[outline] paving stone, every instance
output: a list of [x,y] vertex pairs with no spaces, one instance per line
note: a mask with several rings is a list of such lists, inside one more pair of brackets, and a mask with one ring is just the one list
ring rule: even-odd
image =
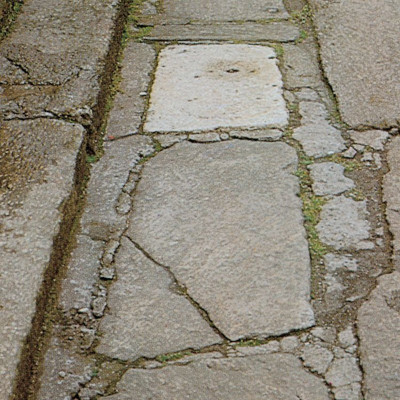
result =
[[71,256],[68,266],[66,277],[63,281],[60,296],[59,305],[63,310],[67,311],[73,308],[77,310],[89,306],[92,299],[92,291],[95,284],[97,284],[100,265],[100,260],[104,243],[92,240],[88,237],[80,234],[77,238],[77,244]]
[[210,130],[222,127],[284,127],[289,119],[282,93],[282,81],[273,49],[268,47],[233,44],[224,45],[180,45],[168,46],[161,52],[150,99],[150,105],[144,129],[150,132],[165,132]]
[[322,327],[316,327],[311,330],[312,335],[317,338],[321,339],[323,341],[328,343],[332,343],[335,341],[336,337],[336,332],[335,328],[331,327],[324,328]]
[[252,130],[234,131],[230,131],[230,135],[232,138],[245,139],[265,141],[272,140],[278,140],[283,136],[283,132],[279,130],[275,129],[267,129],[263,130]]
[[12,385],[24,340],[31,327],[31,321],[36,310],[36,300],[43,278],[45,270],[49,263],[54,239],[58,233],[65,209],[64,204],[74,189],[75,169],[85,130],[79,125],[56,121],[38,119],[34,121],[15,121],[3,122],[0,129],[0,178],[2,182],[0,194],[0,214],[1,218],[0,235],[0,310],[0,358],[2,362],[0,366],[0,398],[5,399],[11,395]]
[[342,153],[342,156],[349,159],[353,159],[357,153],[357,151],[352,147],[351,147],[346,150],[346,151]]
[[348,270],[355,273],[358,269],[358,261],[350,255],[341,255],[329,253],[324,256],[325,263],[328,271],[333,272],[343,268]]
[[303,349],[301,357],[304,361],[303,364],[307,367],[309,367],[312,372],[316,372],[321,375],[325,373],[331,363],[333,359],[333,354],[327,349],[318,345],[306,344]]
[[121,76],[122,80],[119,86],[119,90],[114,100],[113,107],[110,113],[107,126],[106,133],[109,136],[119,137],[134,133],[137,133],[142,121],[142,117],[146,103],[146,96],[141,96],[141,93],[147,92],[151,74],[155,60],[155,50],[149,45],[142,43],[129,42],[127,46],[124,50],[124,57],[122,64]]
[[307,167],[310,171],[313,182],[312,187],[315,194],[320,196],[340,194],[354,187],[354,182],[350,179],[344,176],[344,167],[339,164],[331,162],[326,162],[322,163],[314,164]]
[[250,0],[245,3],[239,0],[221,0],[217,2],[210,0],[199,0],[194,2],[190,0],[164,0],[163,5],[163,9],[165,13],[163,20],[177,21],[184,22],[196,20],[201,21],[215,22],[220,21],[255,21],[267,19],[284,18],[288,18],[289,16],[284,7],[282,0],[269,0],[267,3],[262,0]]
[[294,130],[293,138],[294,138],[300,142],[306,154],[312,157],[319,158],[341,152],[346,148],[344,141],[339,130],[331,126],[326,122],[321,121],[321,124],[313,124],[303,125]]
[[283,45],[284,52],[283,57],[283,74],[285,78],[285,88],[290,89],[307,88],[311,88],[315,89],[323,86],[320,72],[318,65],[317,51],[310,43],[301,43],[297,45],[287,44]]
[[354,131],[350,132],[350,137],[355,143],[364,145],[372,148],[379,151],[383,150],[386,142],[390,136],[386,131],[376,130],[370,130],[368,131],[364,131],[360,132]]
[[335,396],[335,400],[362,400],[361,387],[360,383],[352,383],[352,384],[333,389],[334,394]]
[[299,30],[295,25],[286,21],[281,22],[273,22],[266,24],[252,23],[246,22],[238,24],[226,23],[222,23],[210,25],[197,24],[177,25],[158,25],[153,28],[148,36],[146,36],[146,40],[164,41],[168,40],[173,41],[177,40],[182,41],[211,40],[239,40],[249,42],[277,41],[282,42],[288,42],[295,41],[299,36]]
[[220,342],[221,338],[216,335],[200,314],[184,296],[174,293],[171,289],[173,282],[167,271],[147,258],[127,239],[123,238],[121,246],[116,256],[115,264],[118,280],[111,286],[108,297],[108,303],[109,311],[101,321],[100,330],[102,334],[97,351],[110,357],[126,360],[142,357],[152,357],[189,348],[197,349]]
[[398,166],[400,165],[400,137],[395,137],[388,146],[387,159],[389,171],[384,177],[383,182],[383,196],[386,203],[386,217],[390,225],[389,228],[392,235],[392,244],[394,252],[393,256],[396,268],[400,271],[400,201],[399,197],[400,183],[400,175]]
[[373,0],[340,1],[330,2],[323,0],[312,0],[319,42],[321,47],[321,56],[326,75],[338,99],[341,115],[345,122],[353,127],[360,126],[389,127],[398,125],[398,116],[400,112],[400,70],[398,61],[400,57],[400,43],[397,39],[400,35],[400,27],[398,23],[400,16],[400,5],[397,1]]
[[154,138],[155,139],[159,142],[162,148],[166,148],[170,147],[174,144],[184,141],[188,137],[185,135],[155,135]]
[[294,352],[299,346],[299,341],[297,337],[293,336],[294,337],[286,337],[282,339],[280,343],[281,349],[284,352]]
[[398,350],[400,346],[400,272],[396,272],[383,276],[378,279],[378,285],[371,294],[369,298],[360,308],[357,323],[360,342],[360,358],[364,373],[364,388],[365,400],[379,399],[390,400],[400,399],[400,358]]
[[221,140],[219,135],[220,134],[211,132],[212,133],[198,134],[193,134],[189,135],[189,140],[195,142],[203,143],[210,142],[217,142]]
[[342,331],[338,334],[339,343],[345,348],[349,347],[357,343],[357,341],[355,337],[351,325],[344,330]]
[[194,400],[219,399],[228,399],[259,400],[269,398],[276,400],[295,400],[301,398],[309,400],[329,400],[328,390],[320,379],[303,370],[297,358],[288,354],[270,354],[257,356],[226,359],[201,359],[184,366],[169,366],[159,369],[147,370],[129,369],[117,386],[118,393],[106,398],[110,400],[127,400],[132,398],[132,392],[137,400],[150,398],[164,399],[167,392],[169,398],[190,398]]
[[113,34],[115,17],[118,11],[114,0],[106,0],[100,3],[94,0],[80,1],[61,0],[50,7],[48,0],[33,0],[24,4],[10,34],[2,41],[0,61],[0,81],[3,85],[2,101],[0,107],[0,113],[5,119],[22,118],[55,117],[55,116],[72,118],[85,125],[93,121],[93,109],[97,103],[100,86],[101,73]]
[[93,165],[91,172],[91,178],[88,185],[87,192],[87,204],[81,220],[82,232],[95,240],[102,240],[117,239],[125,228],[126,217],[117,213],[116,207],[120,195],[124,186],[128,179],[130,171],[139,161],[142,154],[146,154],[153,149],[152,142],[148,137],[142,136],[134,136],[110,142],[105,142],[104,147],[104,154],[100,160]]
[[325,376],[327,382],[335,387],[339,387],[350,384],[356,382],[361,382],[362,377],[361,372],[358,366],[355,358],[351,357],[344,357],[346,358],[335,359],[332,363],[327,372]]
[[311,326],[314,322],[313,315],[309,302],[309,290],[310,264],[298,192],[298,181],[293,175],[297,167],[297,157],[294,149],[283,143],[271,143],[233,140],[211,144],[180,143],[160,153],[147,163],[136,191],[135,204],[128,231],[128,235],[156,260],[169,267],[191,296],[208,312],[211,319],[224,334],[234,340],[255,335],[265,337]]
[[358,250],[365,249],[369,249],[373,248],[373,243],[367,240],[370,238],[369,229],[370,231],[370,225],[367,219],[366,201],[355,201],[344,196],[340,196],[328,201],[323,207],[321,213],[321,220],[317,226],[320,238],[323,242],[337,250],[351,249],[353,248]]

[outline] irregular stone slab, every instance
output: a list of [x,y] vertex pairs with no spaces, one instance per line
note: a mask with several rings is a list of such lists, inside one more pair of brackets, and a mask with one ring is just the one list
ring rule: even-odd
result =
[[249,23],[233,24],[222,24],[204,25],[200,24],[180,25],[157,25],[146,38],[147,40],[164,41],[168,40],[173,41],[177,40],[182,41],[205,40],[240,40],[248,42],[255,41],[259,42],[266,41],[273,41],[286,42],[295,41],[299,36],[299,31],[297,27],[291,23],[286,21],[282,22],[274,22],[266,24]]
[[297,158],[295,151],[286,144],[232,140],[210,144],[180,143],[158,155],[147,163],[137,189],[128,235],[158,261],[170,268],[180,282],[188,289],[188,293],[209,313],[211,319],[222,332],[232,340],[250,336],[262,336],[277,335],[295,329],[301,329],[313,325],[314,321],[309,299],[310,262],[303,224],[300,201],[297,195],[299,189],[297,178],[292,175],[296,170]]
[[142,156],[154,151],[151,139],[144,136],[134,136],[110,142],[105,142],[104,147],[104,153],[101,159],[93,165],[91,172],[91,178],[88,185],[87,192],[87,203],[81,220],[82,232],[87,235],[96,240],[108,240],[112,238],[117,239],[125,228],[126,217],[117,212],[118,200],[121,194],[122,189],[128,180],[129,174],[133,167],[138,163]]
[[324,68],[330,83],[337,96],[341,113],[345,122],[353,127],[362,126],[387,127],[398,125],[400,110],[400,70],[399,66],[400,52],[400,27],[398,23],[400,16],[400,3],[396,1],[374,0],[360,0],[337,2],[328,2],[324,0],[312,0],[318,36],[321,48],[321,55]]
[[226,45],[181,45],[169,46],[161,52],[150,99],[150,105],[144,129],[151,132],[186,131],[210,130],[222,127],[284,127],[289,119],[282,93],[282,82],[274,50],[268,47],[247,45],[224,44]]
[[142,121],[142,117],[146,103],[146,97],[144,94],[147,92],[151,74],[155,60],[155,53],[152,47],[143,43],[129,42],[127,46],[124,50],[124,56],[121,73],[122,80],[119,86],[119,91],[115,97],[113,107],[110,113],[106,130],[106,134],[110,136],[119,137],[134,133],[137,133]]
[[364,372],[364,392],[366,400],[380,399],[389,400],[400,400],[400,356],[398,350],[400,346],[400,273],[397,272],[383,276],[378,279],[378,286],[371,294],[369,300],[363,304],[358,313],[358,333],[360,341],[360,350],[361,362]]
[[330,125],[326,122],[321,120],[320,124],[311,124],[303,125],[294,130],[293,138],[294,138],[300,142],[306,154],[312,157],[318,158],[334,154],[343,151],[346,147],[340,131]]
[[234,131],[230,131],[230,135],[232,138],[245,139],[265,141],[272,140],[278,140],[283,136],[283,132],[279,130],[270,129],[267,129],[263,130],[254,130]]
[[302,351],[301,357],[304,361],[304,366],[309,367],[312,372],[316,372],[319,374],[324,374],[333,360],[333,354],[327,349],[318,345],[306,344]]
[[103,319],[100,326],[102,334],[97,351],[114,358],[125,360],[143,357],[154,357],[158,355],[190,348],[197,349],[223,341],[211,328],[186,298],[171,291],[173,283],[167,271],[162,267],[157,265],[147,258],[127,239],[123,237],[120,249],[116,256],[115,264],[118,276],[118,281],[111,286],[108,298],[109,311]]
[[0,399],[8,399],[11,394],[13,381],[16,375],[16,370],[24,340],[31,327],[31,321],[36,310],[36,297],[41,286],[45,270],[49,263],[54,240],[59,231],[64,209],[64,204],[74,189],[75,168],[85,129],[78,125],[58,121],[38,119],[34,121],[22,121],[4,122],[0,129],[0,217],[1,221],[0,230],[0,360]]
[[311,165],[307,168],[310,170],[313,183],[312,185],[314,193],[319,196],[340,194],[354,187],[354,182],[350,179],[344,176],[344,167],[339,164],[331,162],[320,163]]
[[390,136],[386,131],[376,130],[370,130],[368,131],[364,131],[360,132],[354,131],[350,133],[350,137],[355,143],[371,147],[375,150],[380,151],[384,149],[384,145]]
[[284,7],[282,0],[268,0],[267,2],[263,0],[249,0],[246,2],[239,0],[221,0],[217,2],[212,0],[198,0],[194,2],[190,0],[164,0],[163,5],[166,20],[181,21],[186,22],[189,20],[207,21],[211,22],[224,21],[228,22],[233,21],[255,21],[274,18],[288,18],[289,16]]
[[400,173],[399,169],[400,161],[400,137],[395,137],[389,145],[388,145],[387,160],[390,171],[384,176],[383,183],[383,192],[384,200],[386,203],[386,217],[390,225],[390,230],[393,236],[392,242],[394,253],[394,261],[397,269],[400,270],[400,200],[399,196],[400,186]]
[[280,400],[296,400],[300,399],[315,400],[329,400],[328,389],[320,379],[305,371],[296,357],[288,354],[268,354],[264,355],[227,359],[202,359],[183,366],[169,366],[154,370],[147,370],[131,369],[124,376],[122,380],[117,386],[118,394],[106,398],[110,400],[131,400],[133,393],[136,400],[142,400],[150,398],[159,399],[172,398],[176,399],[181,398],[197,400],[216,399],[230,399],[253,400],[269,399]]
[[362,375],[360,369],[357,364],[356,358],[348,356],[348,357],[336,359],[333,361],[327,372],[325,376],[327,382],[331,385],[335,387],[339,387],[343,386],[357,382],[361,382]]
[[321,219],[316,228],[319,232],[319,236],[322,241],[338,250],[355,248],[357,250],[373,248],[373,243],[366,240],[370,237],[369,233],[370,227],[367,217],[366,201],[355,201],[342,195],[329,200],[323,207],[321,213]]
[[100,86],[100,81],[108,50],[114,31],[114,23],[118,10],[114,0],[106,0],[100,3],[95,0],[76,1],[60,0],[54,5],[45,0],[33,0],[24,4],[11,32],[1,44],[0,59],[0,81],[3,85],[2,101],[0,105],[0,113],[5,119],[22,118],[52,117],[57,116],[72,118],[83,124],[93,123],[93,109],[97,103]]

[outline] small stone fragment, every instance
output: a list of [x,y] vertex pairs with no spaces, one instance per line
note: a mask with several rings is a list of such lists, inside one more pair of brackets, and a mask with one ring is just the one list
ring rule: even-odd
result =
[[361,160],[361,161],[366,162],[370,162],[374,160],[372,153],[368,152],[365,152],[362,157]]
[[353,159],[357,153],[357,152],[353,147],[349,147],[346,151],[342,153],[342,155],[344,158]]
[[325,376],[327,382],[335,387],[338,387],[350,384],[356,382],[360,382],[362,377],[361,372],[358,366],[355,358],[351,357],[344,357],[346,358],[335,359],[329,368]]
[[311,173],[311,176],[313,180],[313,185],[312,185],[314,193],[319,196],[340,194],[354,187],[354,182],[350,179],[344,176],[344,167],[339,164],[331,162],[326,162],[322,163],[314,164],[308,167]]
[[264,130],[255,130],[235,131],[231,131],[230,134],[231,138],[245,139],[265,141],[270,140],[279,140],[283,135],[282,131],[278,130],[271,129],[268,129]]
[[335,396],[335,400],[360,400],[362,399],[361,392],[361,384],[359,383],[352,383],[352,384],[339,387],[340,388],[334,388],[333,392]]
[[384,145],[388,139],[390,135],[386,131],[376,130],[370,130],[368,131],[364,131],[360,132],[354,131],[350,132],[350,137],[355,143],[363,145],[368,146],[376,150],[380,151],[384,149]]
[[335,328],[331,327],[326,328],[320,327],[316,327],[311,330],[311,334],[317,338],[321,339],[323,341],[328,343],[332,343],[335,341],[336,337],[336,332]]
[[105,296],[99,296],[92,301],[92,311],[94,316],[98,318],[102,317],[104,313],[105,308],[107,304],[107,301]]
[[118,202],[116,206],[116,210],[120,215],[124,215],[128,214],[131,208],[131,203],[132,201],[130,196],[128,193],[122,192],[118,199]]
[[352,272],[356,272],[358,269],[358,261],[355,259],[350,255],[339,255],[331,253],[329,253],[324,256],[325,263],[327,267],[328,271],[333,272],[339,269],[345,268],[346,269]]
[[299,339],[295,336],[289,336],[291,337],[286,337],[282,339],[280,343],[281,349],[284,352],[293,352],[298,348],[299,344]]
[[210,132],[212,133],[198,134],[193,134],[189,135],[189,140],[195,142],[203,143],[210,142],[216,142],[220,141],[220,138],[218,133],[214,133]]
[[174,144],[181,142],[184,140],[186,140],[187,136],[185,135],[169,135],[161,134],[159,135],[155,135],[154,137],[160,144],[163,149],[170,147]]
[[328,368],[333,359],[333,355],[330,351],[323,347],[316,345],[306,344],[303,350],[301,357],[305,366],[309,368],[312,372],[316,372],[320,374],[324,374]]
[[102,262],[102,265],[107,266],[108,266],[112,263],[114,259],[114,255],[119,245],[119,241],[115,240],[109,240],[105,246],[101,262]]
[[115,273],[115,268],[113,267],[104,267],[100,269],[100,278],[106,280],[110,280],[114,279]]
[[343,291],[346,287],[341,284],[338,280],[339,279],[331,274],[327,274],[325,277],[325,282],[327,286],[327,293],[330,293],[339,291]]
[[224,133],[220,134],[221,141],[222,140],[228,140],[230,138],[229,134],[225,133]]
[[324,205],[321,212],[321,220],[316,227],[322,241],[338,250],[354,248],[359,250],[373,248],[373,243],[366,240],[370,237],[369,233],[370,225],[366,217],[367,216],[366,201],[356,201],[342,196],[334,198]]
[[375,164],[377,168],[377,169],[381,169],[382,167],[382,162],[381,155],[377,153],[374,153],[373,156]]
[[357,343],[357,341],[355,337],[351,326],[348,326],[345,330],[340,332],[338,335],[339,342],[343,348],[347,348]]

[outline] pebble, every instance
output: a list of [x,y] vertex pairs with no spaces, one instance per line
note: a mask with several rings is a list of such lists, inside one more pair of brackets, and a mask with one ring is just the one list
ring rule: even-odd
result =
[[357,153],[357,151],[352,147],[350,147],[350,148],[346,150],[346,151],[342,153],[342,155],[344,158],[353,159]]

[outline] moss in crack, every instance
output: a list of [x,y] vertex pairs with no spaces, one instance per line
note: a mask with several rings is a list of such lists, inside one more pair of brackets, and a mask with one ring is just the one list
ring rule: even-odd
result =
[[182,351],[184,352],[180,352],[167,354],[157,356],[156,359],[157,361],[164,364],[171,361],[176,361],[186,356],[193,354],[191,351]]
[[351,172],[357,170],[362,169],[363,165],[361,162],[356,159],[346,159],[340,155],[336,154],[327,159],[327,161],[331,161],[340,164],[344,167],[346,172]]
[[17,17],[20,12],[22,8],[23,2],[22,0],[6,0],[5,5],[1,14],[0,15],[0,41],[6,37],[12,30]]

